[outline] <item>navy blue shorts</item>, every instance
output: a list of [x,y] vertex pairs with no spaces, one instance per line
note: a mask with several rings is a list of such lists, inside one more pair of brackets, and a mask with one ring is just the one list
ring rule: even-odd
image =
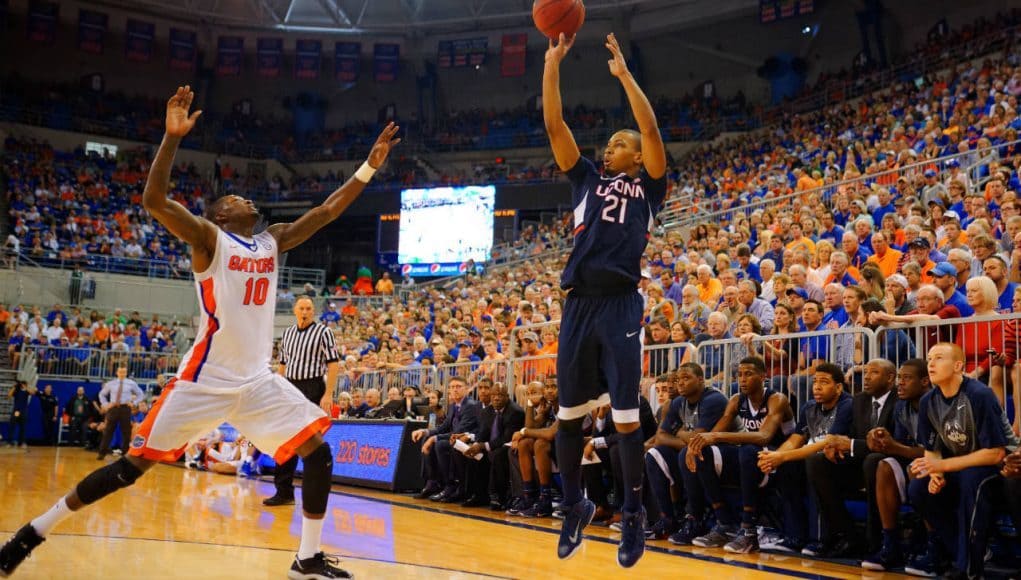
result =
[[611,296],[594,296],[576,295],[573,291],[568,294],[564,305],[558,345],[557,374],[559,408],[558,417],[563,420],[579,419],[596,407],[610,403],[614,421],[618,423],[635,423],[639,421],[639,387],[642,371],[642,353],[641,334],[643,310],[643,300],[637,292]]

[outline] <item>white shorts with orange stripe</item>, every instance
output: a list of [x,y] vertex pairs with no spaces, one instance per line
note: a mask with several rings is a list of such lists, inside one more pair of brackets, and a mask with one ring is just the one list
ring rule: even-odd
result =
[[317,433],[326,433],[332,422],[321,408],[307,400],[302,393],[284,378],[276,374],[269,374],[236,388],[224,389],[176,379],[167,384],[131,442],[129,454],[155,461],[176,461],[191,440],[205,434],[225,421],[234,426],[260,450],[271,454],[278,464],[288,460],[302,444]]

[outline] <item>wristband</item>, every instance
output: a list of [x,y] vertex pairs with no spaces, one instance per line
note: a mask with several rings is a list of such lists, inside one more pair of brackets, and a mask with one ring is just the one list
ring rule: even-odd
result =
[[524,427],[518,432],[523,436],[525,435],[525,433],[526,427]]
[[365,161],[354,174],[354,178],[364,183],[368,183],[372,178],[375,174],[376,170],[369,165],[367,161]]

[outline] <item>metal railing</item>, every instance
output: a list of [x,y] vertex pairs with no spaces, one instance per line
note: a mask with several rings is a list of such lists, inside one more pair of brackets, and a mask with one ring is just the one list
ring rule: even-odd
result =
[[174,352],[107,350],[71,346],[23,345],[19,367],[19,373],[35,369],[39,376],[68,379],[90,379],[95,380],[114,376],[117,366],[126,365],[131,376],[137,379],[154,379],[161,374],[175,371],[180,362],[181,354]]
[[[194,277],[189,265],[186,269],[179,269],[167,261],[113,256],[102,254],[87,254],[81,258],[62,258],[54,252],[49,251],[34,256],[29,250],[22,248],[17,254],[10,250],[5,250],[5,257],[10,266],[35,266],[59,270],[73,270],[80,265],[89,273],[124,274],[159,279],[169,279],[189,280]],[[319,290],[325,285],[325,271],[321,269],[290,267],[281,267],[278,271],[278,286],[287,288],[300,287],[307,283],[313,284]]]
[[[862,391],[866,363],[881,357],[899,367],[911,358],[923,358],[935,342],[955,342],[965,351],[965,372],[987,383],[1004,403],[1007,396],[1021,397],[1021,312],[977,317],[920,321],[909,325],[889,324],[875,328],[852,326],[776,335],[750,335],[643,347],[641,387],[653,400],[655,394],[647,390],[656,376],[677,370],[684,362],[697,362],[703,367],[707,384],[730,396],[737,392],[737,365],[746,356],[761,356],[765,361],[767,386],[790,396],[796,413],[811,399],[812,369],[816,361],[836,363],[845,373],[847,388],[853,395]],[[505,386],[514,399],[522,402],[527,383],[555,377],[557,354],[517,355],[513,345],[504,359],[435,365],[342,370],[339,382],[341,391],[378,389],[384,399],[389,389],[413,386],[422,393],[431,388],[444,396],[448,379],[455,376],[464,378],[473,389],[483,377]],[[21,359],[20,374],[36,368],[40,377],[96,380],[113,375],[118,364],[126,363],[132,376],[150,380],[175,370],[181,359],[178,353],[130,352],[45,346],[25,346]],[[515,329],[522,332],[558,324],[554,321]],[[1014,424],[1021,423],[1021,414],[1014,412]],[[512,346],[521,334],[512,332]]]

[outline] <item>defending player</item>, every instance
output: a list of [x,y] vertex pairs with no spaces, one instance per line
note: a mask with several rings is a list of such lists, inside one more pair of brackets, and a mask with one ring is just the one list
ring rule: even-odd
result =
[[641,329],[643,301],[636,289],[640,280],[640,263],[655,216],[666,195],[666,156],[652,106],[628,70],[618,42],[612,33],[604,44],[613,56],[608,62],[610,73],[621,81],[640,131],[626,130],[615,133],[604,148],[602,175],[590,160],[582,158],[573,136],[563,118],[559,76],[559,66],[575,41],[562,35],[546,51],[543,84],[544,119],[557,166],[569,176],[573,192],[575,245],[562,275],[561,286],[569,291],[563,311],[557,366],[560,388],[559,428],[556,440],[557,458],[563,481],[565,518],[558,545],[558,558],[571,558],[581,545],[582,531],[595,514],[595,505],[582,497],[580,464],[584,447],[582,422],[591,409],[609,403],[620,440],[624,489],[621,539],[617,561],[623,567],[632,567],[644,553],[644,530],[646,515],[640,501],[644,468],[642,435],[639,419],[639,383],[641,375]]
[[181,205],[167,197],[174,156],[182,139],[190,132],[201,112],[188,113],[195,94],[185,85],[168,101],[165,136],[153,163],[143,195],[144,208],[191,248],[193,266],[202,312],[197,341],[182,360],[175,379],[168,383],[131,443],[129,455],[91,473],[46,513],[22,527],[0,551],[0,571],[9,575],[56,525],[83,507],[133,483],[160,460],[177,460],[190,438],[208,432],[226,419],[260,448],[272,454],[279,465],[296,453],[304,459],[303,520],[300,547],[287,576],[292,579],[352,578],[351,574],[335,565],[338,559],[325,555],[319,547],[330,486],[333,453],[320,435],[330,427],[329,416],[280,376],[270,371],[279,254],[294,248],[337,217],[356,199],[398,140],[394,138],[398,129],[392,122],[382,131],[361,169],[321,204],[292,223],[273,224],[264,233],[253,233],[260,214],[253,203],[233,194],[210,203],[206,219],[192,215]]

